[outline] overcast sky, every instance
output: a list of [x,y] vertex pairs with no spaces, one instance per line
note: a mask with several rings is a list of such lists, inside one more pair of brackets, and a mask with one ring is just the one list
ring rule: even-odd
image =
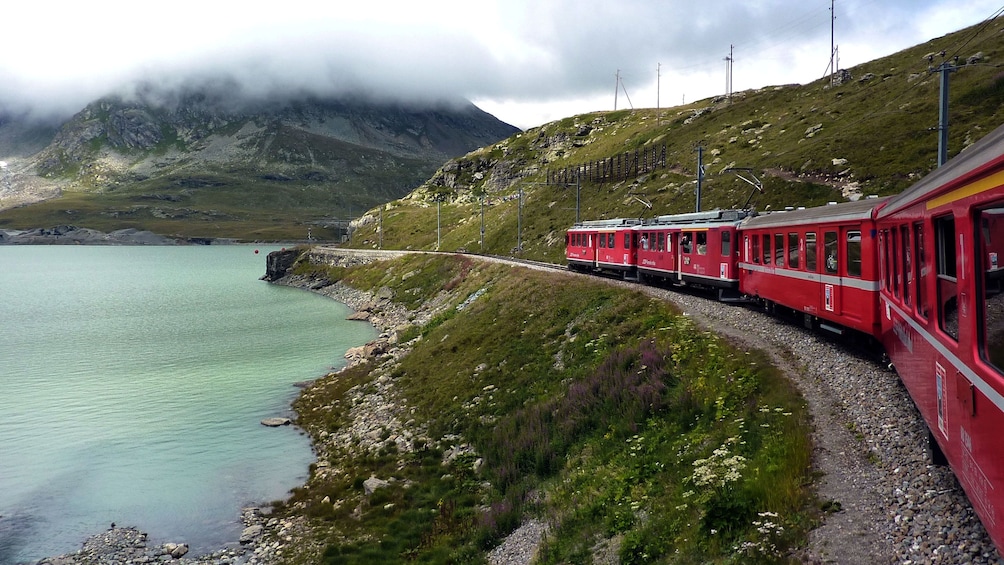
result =
[[[188,77],[235,77],[245,94],[261,96],[293,91],[324,95],[363,90],[404,98],[463,97],[507,122],[525,129],[578,113],[611,109],[617,108],[667,107],[725,92],[727,55],[733,44],[732,89],[738,91],[772,84],[807,83],[827,74],[831,40],[831,0],[477,0],[397,1],[285,0],[273,1],[173,0],[169,2],[138,2],[134,0],[23,0],[5,4],[0,15],[0,105],[69,114],[121,85],[142,79],[176,84]],[[1004,0],[835,0],[835,37],[843,69],[984,21],[1004,7]]]

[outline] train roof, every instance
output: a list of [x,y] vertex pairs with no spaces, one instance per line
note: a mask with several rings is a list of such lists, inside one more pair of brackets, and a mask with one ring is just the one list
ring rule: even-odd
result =
[[929,199],[936,193],[951,190],[984,174],[989,167],[999,167],[1004,160],[1004,126],[1000,126],[950,160],[898,195],[891,198],[886,207],[880,211],[878,217],[885,217],[917,202]]
[[709,211],[657,216],[657,217],[645,220],[643,225],[665,225],[688,224],[717,223],[728,223],[737,222],[753,213],[748,210],[741,210],[731,209],[727,210],[717,209]]
[[617,218],[615,219],[591,220],[584,221],[574,224],[571,229],[608,229],[622,227],[628,227],[641,224],[643,220],[639,218]]
[[890,197],[868,198],[855,201],[839,203],[833,203],[822,206],[792,210],[771,212],[751,218],[743,224],[745,229],[774,227],[778,226],[809,225],[832,222],[858,221],[872,218],[875,211],[880,208],[888,201]]

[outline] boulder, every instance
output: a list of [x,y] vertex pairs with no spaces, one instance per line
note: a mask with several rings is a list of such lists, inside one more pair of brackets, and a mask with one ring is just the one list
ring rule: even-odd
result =
[[390,483],[387,481],[379,479],[374,476],[369,477],[371,478],[365,480],[363,484],[364,488],[364,491],[367,496],[371,495],[378,489],[387,487]]
[[261,424],[270,427],[276,427],[288,425],[292,423],[290,418],[280,417],[274,417],[270,418],[262,419]]
[[262,535],[264,527],[258,523],[247,527],[242,532],[238,542],[245,545],[253,542]]
[[169,555],[173,558],[177,559],[188,553],[190,547],[186,544],[170,543],[165,543],[163,546],[163,551],[165,555]]

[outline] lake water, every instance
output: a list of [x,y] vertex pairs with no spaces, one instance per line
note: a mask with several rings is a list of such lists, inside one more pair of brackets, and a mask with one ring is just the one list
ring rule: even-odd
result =
[[240,508],[287,497],[290,489],[304,482],[313,458],[308,438],[293,427],[267,428],[259,420],[273,416],[292,416],[289,406],[298,392],[293,383],[319,377],[332,367],[344,365],[343,352],[374,338],[377,332],[367,323],[345,321],[349,309],[335,301],[301,290],[261,282],[268,247],[227,246],[130,247],[0,246],[0,565],[8,565],[78,550],[85,538],[107,529],[112,522],[149,532],[152,543],[189,542],[193,556],[236,542],[241,530]]

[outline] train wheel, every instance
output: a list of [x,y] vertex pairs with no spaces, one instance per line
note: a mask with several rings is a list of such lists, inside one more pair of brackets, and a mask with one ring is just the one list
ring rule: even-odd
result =
[[803,325],[806,329],[811,330],[816,330],[816,321],[814,316],[805,312],[803,315]]
[[763,305],[763,309],[766,314],[773,316],[776,311],[776,307],[775,303],[769,300],[764,300]]
[[937,441],[933,433],[928,428],[928,451],[931,464],[937,466],[945,466],[948,464],[948,460]]

